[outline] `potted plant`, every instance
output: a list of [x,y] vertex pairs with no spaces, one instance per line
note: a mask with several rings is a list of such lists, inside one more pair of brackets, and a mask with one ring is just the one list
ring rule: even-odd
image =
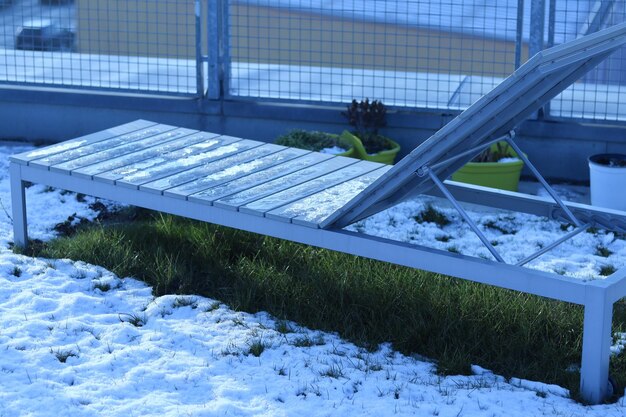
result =
[[353,100],[351,104],[347,106],[347,111],[341,114],[347,118],[350,125],[354,128],[353,132],[344,131],[340,136],[351,143],[355,149],[355,156],[361,159],[389,164],[393,164],[396,156],[400,150],[400,145],[392,140],[379,134],[379,128],[386,126],[386,108],[382,102],[375,100],[371,102],[367,98],[359,102]]
[[308,131],[296,129],[278,137],[275,142],[277,144],[290,147],[294,147],[313,151],[349,157],[354,155],[355,150],[351,142],[345,140],[338,135],[316,131]]
[[455,181],[512,191],[517,191],[521,172],[523,165],[523,161],[519,159],[517,154],[506,142],[502,141],[492,145],[458,170],[452,175],[451,179]]
[[589,157],[591,203],[592,205],[619,210],[626,211],[626,194],[622,191],[626,185],[626,155],[622,154],[598,154]]

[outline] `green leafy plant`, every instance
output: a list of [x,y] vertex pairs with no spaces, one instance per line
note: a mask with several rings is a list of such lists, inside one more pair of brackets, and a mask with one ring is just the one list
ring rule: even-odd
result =
[[277,144],[289,147],[294,147],[307,150],[316,151],[320,151],[327,148],[339,147],[344,149],[347,151],[351,148],[350,144],[346,143],[336,135],[317,131],[307,131],[299,129],[296,129],[278,137],[275,142]]
[[384,104],[380,101],[376,100],[371,101],[367,98],[359,102],[355,99],[347,106],[347,110],[341,114],[348,120],[348,122],[354,129],[354,133],[362,142],[368,154],[374,154],[389,149],[393,146],[388,139],[383,136],[379,135],[379,129],[387,125],[386,118],[387,110]]

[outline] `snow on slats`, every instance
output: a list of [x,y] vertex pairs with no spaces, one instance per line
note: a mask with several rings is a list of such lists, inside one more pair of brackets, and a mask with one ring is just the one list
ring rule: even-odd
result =
[[94,175],[93,179],[97,181],[112,183],[127,176],[138,174],[146,170],[156,170],[160,166],[204,152],[209,151],[218,147],[239,141],[242,139],[225,136],[217,136],[211,133],[201,132],[193,136],[197,136],[201,141],[185,147],[176,149],[170,152],[162,154],[151,155],[147,158],[136,161],[105,172]]
[[[292,187],[249,203],[239,208],[240,212],[258,215],[263,215],[267,212],[292,202],[317,193],[326,189],[364,174],[380,167],[380,163],[375,163],[368,161],[360,161],[335,171],[327,170],[329,173],[308,181],[297,186]],[[329,162],[319,164],[323,166]]]
[[[246,190],[269,182],[314,165],[331,158],[332,155],[316,153],[308,153],[295,159],[284,162],[266,169],[261,170],[223,184],[200,191],[191,189],[191,184],[188,191],[185,186],[183,186],[171,189],[164,192],[165,195],[181,198],[188,197],[188,200],[209,205],[214,201]],[[296,149],[290,148],[289,150],[295,151]]]
[[60,143],[14,155],[10,157],[10,161],[24,165],[28,164],[30,161],[43,158],[93,143],[115,137],[121,135],[130,133],[156,125],[156,123],[143,120],[137,120],[132,122],[105,130],[87,135],[74,139],[66,141]]
[[149,183],[142,185],[141,190],[160,193],[174,188],[178,194],[183,196],[215,186],[265,168],[278,164],[283,161],[294,158],[307,152],[302,150],[290,149],[274,144],[267,144],[193,169]]
[[392,166],[384,165],[377,169],[360,176],[301,199],[266,213],[266,217],[278,220],[302,225],[317,228],[321,222],[372,183]]
[[244,151],[253,148],[263,145],[263,142],[248,140],[239,140],[227,144],[223,144],[208,151],[199,153],[176,159],[145,169],[140,170],[116,180],[116,185],[133,188],[137,188],[138,186],[188,170]]
[[141,185],[140,189],[146,191],[160,194],[166,189],[192,181],[201,180],[215,173],[221,173],[227,170],[237,168],[240,164],[248,162],[278,151],[285,148],[279,145],[268,144],[255,147],[212,162],[203,164],[191,169],[150,182]]
[[50,167],[50,170],[56,172],[72,172],[77,169],[89,166],[93,164],[104,163],[114,158],[124,155],[131,154],[156,145],[178,138],[196,133],[198,131],[182,128],[179,128],[132,142],[128,142],[70,160]]
[[[160,141],[150,146],[132,153],[123,155],[94,164],[77,169],[72,171],[72,175],[80,177],[91,178],[95,175],[118,169],[151,158],[163,155],[204,141],[218,137],[220,135],[205,133],[197,133],[195,134],[177,138],[166,142]],[[157,141],[158,136],[153,139]]]
[[[347,166],[356,163],[356,159],[341,157],[332,157],[328,156],[327,160],[319,161],[313,165],[303,168],[289,174],[271,180],[229,196],[221,198],[213,202],[214,206],[235,210],[242,206],[254,201],[277,193],[312,180],[328,173]],[[197,196],[190,196],[189,201],[195,201]]]
[[160,124],[143,129],[91,143],[42,158],[31,161],[28,165],[48,169],[50,166],[59,164],[88,155],[132,142],[144,139],[150,137],[175,129],[174,126]]

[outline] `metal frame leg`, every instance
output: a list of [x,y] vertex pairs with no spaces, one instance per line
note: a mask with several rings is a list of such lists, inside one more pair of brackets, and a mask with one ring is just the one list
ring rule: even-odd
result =
[[11,194],[12,214],[13,218],[14,240],[15,246],[26,248],[28,241],[26,209],[25,190],[25,183],[22,179],[21,174],[21,166],[17,164],[11,163],[10,168]]
[[580,392],[583,399],[592,404],[600,403],[606,398],[609,381],[609,367],[613,305],[607,296],[607,289],[600,287],[588,286],[586,296],[584,310],[583,339],[580,385]]

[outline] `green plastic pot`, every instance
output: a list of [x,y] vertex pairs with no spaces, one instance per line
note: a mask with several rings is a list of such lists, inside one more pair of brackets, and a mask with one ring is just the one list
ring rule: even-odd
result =
[[350,146],[348,150],[344,152],[335,155],[340,156],[358,158],[355,154],[356,154],[355,148],[351,141],[350,143],[338,135],[333,134],[330,136],[336,137],[338,138],[338,142],[342,142],[342,144]]
[[[522,160],[507,162],[470,162],[466,164],[454,173],[451,178],[454,181],[511,191],[517,191],[521,172],[524,164]],[[518,155],[510,146],[507,151],[510,157],[518,157]],[[496,147],[495,143],[492,147]]]
[[387,164],[392,165],[395,161],[395,159],[400,150],[400,145],[396,142],[388,138],[385,138],[392,144],[392,148],[371,155],[367,153],[360,139],[356,136],[348,131],[344,131],[341,135],[340,138],[346,142],[352,144],[354,151],[353,157],[365,160]]
[[350,157],[358,159],[358,158],[355,154],[356,152],[354,146],[351,141],[348,141],[339,135],[335,134],[329,134],[327,135],[337,139],[337,142],[339,146],[344,148],[347,147],[349,148],[346,151],[341,153],[335,154],[333,155],[339,156]]

